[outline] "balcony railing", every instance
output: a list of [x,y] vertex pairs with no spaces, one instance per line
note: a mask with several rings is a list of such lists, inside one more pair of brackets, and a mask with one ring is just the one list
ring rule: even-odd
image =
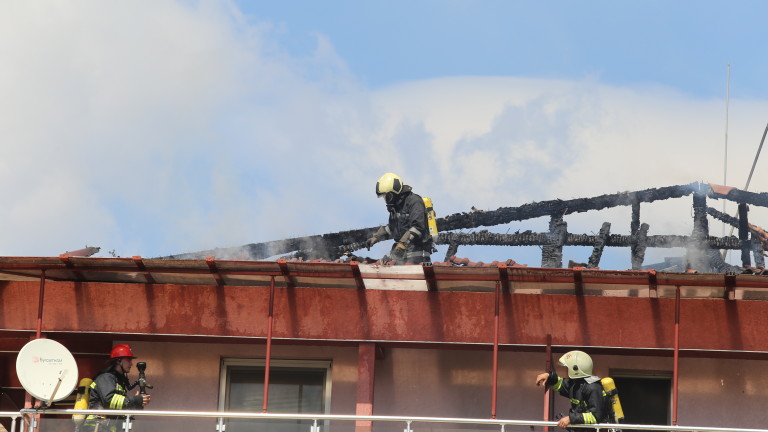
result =
[[[273,427],[282,421],[296,431],[316,432],[341,430],[360,431],[380,430],[410,432],[443,431],[490,431],[509,432],[513,430],[524,431],[560,430],[555,421],[515,420],[511,419],[481,419],[440,417],[388,416],[327,415],[315,414],[225,412],[123,410],[24,409],[18,412],[0,412],[0,419],[11,420],[10,432],[34,432],[75,431],[72,415],[96,414],[106,416],[125,416],[117,421],[117,430],[130,432],[139,420],[136,430],[162,431],[189,430],[190,421],[197,424],[193,430],[225,432],[230,424],[237,430],[284,430],[285,428]],[[727,428],[703,426],[683,426],[632,424],[599,424],[595,425],[571,425],[575,428],[587,428],[605,432],[616,429],[630,430],[684,432],[768,432],[768,429]],[[182,417],[187,423],[174,426],[174,421],[155,425],[149,419],[177,420]]]

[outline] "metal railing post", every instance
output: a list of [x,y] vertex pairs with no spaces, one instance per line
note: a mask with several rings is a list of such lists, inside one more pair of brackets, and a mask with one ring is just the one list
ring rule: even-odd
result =
[[35,416],[33,415],[29,415],[27,423],[28,423],[27,430],[29,432],[33,432],[35,431],[36,423]]

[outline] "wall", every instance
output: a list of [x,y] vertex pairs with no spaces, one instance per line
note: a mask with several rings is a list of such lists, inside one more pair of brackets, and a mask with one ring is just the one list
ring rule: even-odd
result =
[[[374,415],[398,416],[457,417],[489,419],[491,411],[492,352],[487,350],[397,348],[385,348],[383,359],[376,360],[376,375],[374,399]],[[679,424],[722,427],[761,428],[764,422],[764,403],[768,394],[768,376],[759,360],[700,359],[683,357],[680,361]],[[155,387],[152,391],[153,401],[148,410],[218,411],[220,361],[223,357],[264,358],[265,344],[230,344],[131,342],[141,361],[147,361],[147,377]],[[544,396],[541,388],[535,386],[534,377],[544,369],[544,353],[502,351],[499,356],[497,419],[542,420]],[[357,347],[290,346],[274,345],[272,358],[293,359],[331,359],[333,363],[331,414],[354,414],[357,374]],[[672,358],[659,356],[631,357],[612,355],[594,355],[595,374],[607,377],[609,369],[625,369],[672,372]],[[213,421],[175,420],[163,425],[164,430],[211,431]],[[568,399],[556,396],[554,412],[568,412]],[[403,430],[400,424],[380,427],[375,430]],[[146,426],[157,421],[140,420]]]

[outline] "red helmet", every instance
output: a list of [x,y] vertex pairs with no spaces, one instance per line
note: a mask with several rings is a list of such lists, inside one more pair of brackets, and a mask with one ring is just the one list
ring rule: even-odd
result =
[[112,348],[110,354],[110,358],[114,359],[117,358],[121,358],[125,357],[130,358],[137,358],[133,354],[130,346],[126,344],[119,344]]

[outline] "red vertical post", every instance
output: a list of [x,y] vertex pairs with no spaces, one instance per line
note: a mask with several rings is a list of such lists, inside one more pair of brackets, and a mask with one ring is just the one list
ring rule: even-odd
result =
[[42,323],[44,298],[45,282],[45,269],[42,269],[40,279],[39,300],[38,311],[37,324],[36,337],[37,339],[41,338],[42,332]]
[[676,427],[678,418],[678,391],[679,369],[679,338],[680,316],[680,286],[676,286],[675,309],[674,343],[673,377],[673,402],[672,425]]
[[264,382],[263,405],[263,412],[266,413],[268,409],[269,371],[270,373],[271,348],[272,340],[273,318],[275,283],[275,279],[272,275],[270,282],[268,324],[266,353]]
[[496,420],[497,414],[497,396],[498,362],[499,340],[499,321],[500,299],[500,281],[496,282],[495,300],[494,323],[494,335],[493,358],[493,371],[492,394],[492,399],[491,418]]
[[[545,384],[544,400],[544,406],[543,421],[550,421],[550,412],[551,392],[549,388]],[[552,370],[552,365],[551,334],[547,334],[547,339],[545,366],[545,371],[549,372],[548,371]],[[549,432],[549,426],[543,426],[543,432]]]
[[[358,350],[358,374],[356,404],[356,415],[361,416],[373,416],[374,379],[375,373],[375,355],[376,347],[374,343],[360,343]],[[355,432],[371,432],[372,428],[372,421],[356,421],[355,426]]]
[[[41,269],[40,281],[39,296],[38,311],[36,327],[36,334],[35,339],[38,339],[42,337],[42,327],[43,309],[44,301],[45,279],[45,269]],[[34,404],[34,398],[28,393],[26,393],[25,396],[24,408],[31,408]],[[34,416],[33,419],[39,418],[38,416]]]

